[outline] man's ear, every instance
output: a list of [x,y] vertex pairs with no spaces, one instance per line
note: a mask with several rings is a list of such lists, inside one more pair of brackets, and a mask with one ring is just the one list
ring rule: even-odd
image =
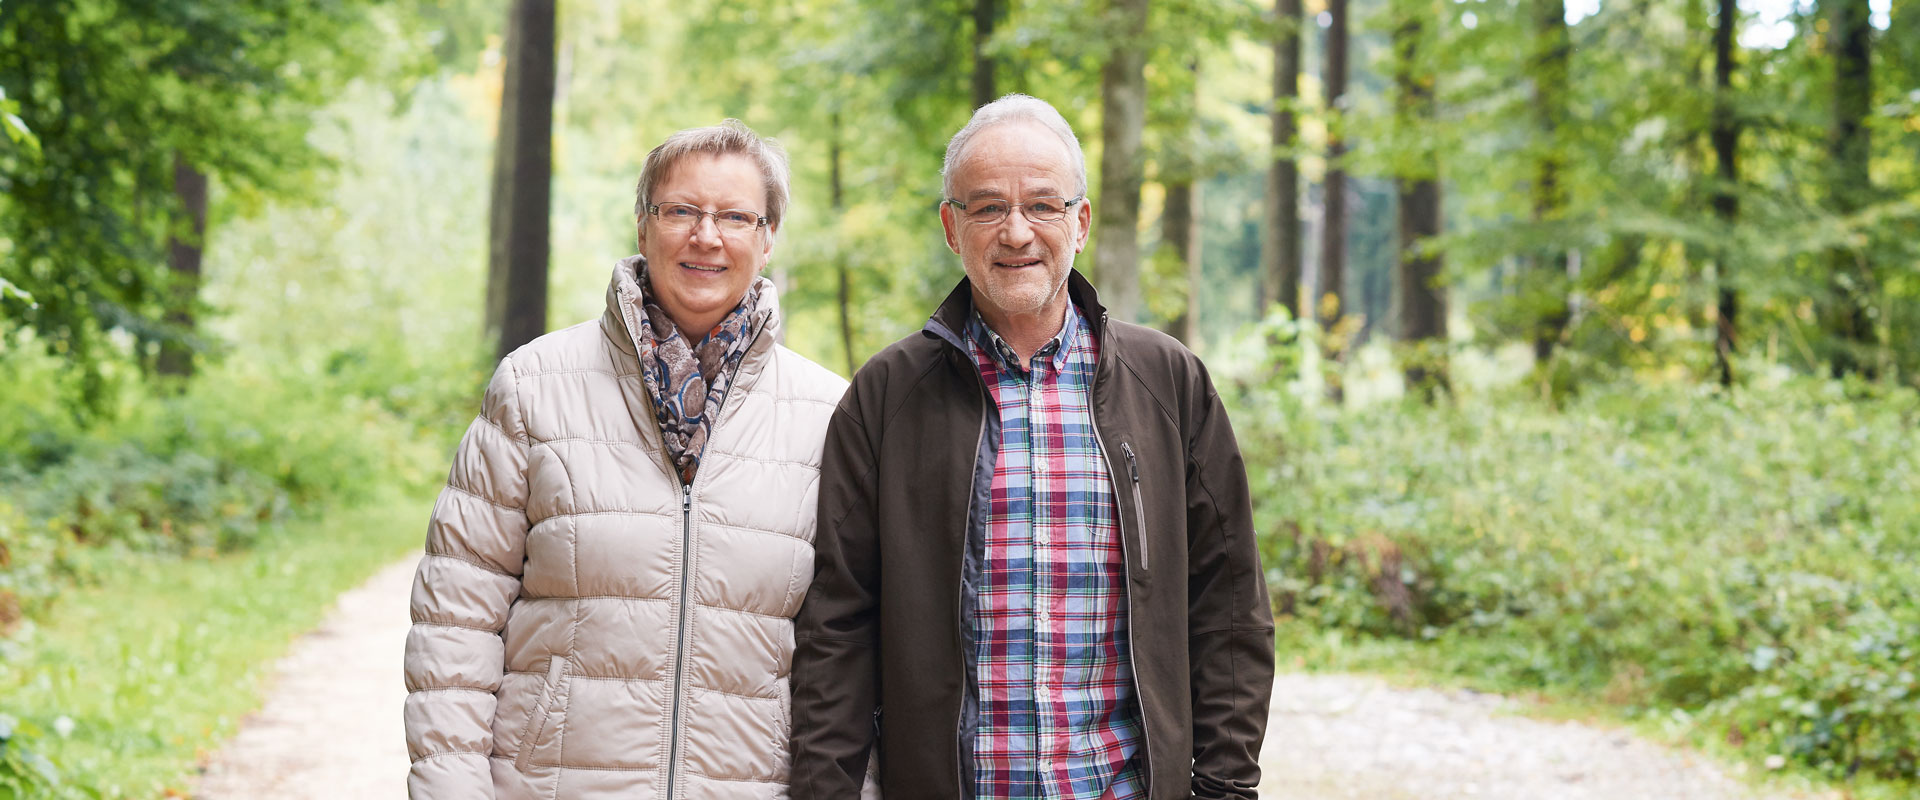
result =
[[763,254],[763,270],[766,262],[770,258],[774,248],[777,232],[779,228],[778,223],[772,223],[765,230],[763,237],[764,241]]
[[646,225],[644,219],[636,220],[636,238],[637,252],[645,253],[646,248]]
[[1075,247],[1076,254],[1083,252],[1090,234],[1092,218],[1091,208],[1092,202],[1090,198],[1085,198],[1077,206],[1076,214],[1079,226]]
[[940,214],[946,241],[949,247],[955,254],[959,254],[959,248],[957,222],[951,204],[943,201],[940,205]]

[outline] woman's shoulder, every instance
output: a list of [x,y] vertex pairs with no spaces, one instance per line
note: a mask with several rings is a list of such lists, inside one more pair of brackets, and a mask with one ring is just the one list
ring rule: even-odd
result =
[[818,402],[830,406],[837,404],[847,387],[847,380],[829,369],[782,345],[776,345],[774,354],[778,377],[778,388],[776,392],[785,399]]
[[613,373],[612,363],[607,356],[608,345],[597,320],[589,320],[558,330],[547,333],[514,350],[510,355],[517,375],[523,379],[545,374],[591,371]]

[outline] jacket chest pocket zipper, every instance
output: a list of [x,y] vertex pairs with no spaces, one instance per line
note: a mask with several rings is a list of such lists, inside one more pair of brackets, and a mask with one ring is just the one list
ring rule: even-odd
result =
[[1127,461],[1133,500],[1134,515],[1139,545],[1141,570],[1148,570],[1148,548],[1140,476],[1136,458],[1129,443],[1121,442],[1122,453]]
[[515,770],[524,773],[529,766],[533,750],[545,732],[554,701],[557,699],[559,683],[565,676],[567,659],[554,655],[550,660],[548,672],[537,704],[529,718],[527,728],[523,733]]

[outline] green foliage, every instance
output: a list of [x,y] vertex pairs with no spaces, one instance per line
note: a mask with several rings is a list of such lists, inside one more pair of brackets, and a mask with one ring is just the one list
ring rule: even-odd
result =
[[4,87],[0,87],[0,131],[4,132],[8,141],[11,145],[25,149],[37,154],[39,149],[38,139],[28,127],[26,123],[18,114],[20,106],[17,101],[8,99]]
[[29,746],[38,744],[35,740],[43,734],[30,723],[23,723],[9,715],[0,714],[0,800],[23,800],[27,798],[48,798],[64,796],[68,794],[61,782],[59,772],[50,761]]
[[204,330],[221,344],[190,383],[159,390],[135,364],[111,360],[96,366],[94,409],[83,411],[87,380],[69,354],[53,355],[31,331],[0,340],[0,613],[0,713],[19,719],[21,734],[0,757],[0,799],[9,784],[45,776],[27,760],[29,750],[56,765],[61,784],[34,783],[24,796],[154,797],[184,788],[196,759],[227,736],[257,700],[253,687],[290,638],[313,624],[335,595],[418,543],[430,485],[442,479],[454,438],[471,418],[486,375],[476,348],[481,245],[470,220],[484,217],[485,129],[470,123],[482,88],[471,79],[444,78],[422,84],[400,99],[377,85],[355,84],[312,123],[307,145],[343,166],[319,195],[262,204],[248,218],[230,220],[207,249],[205,299],[215,315]]
[[[29,350],[0,357],[0,406],[14,411],[0,427],[13,445],[0,452],[0,491],[20,505],[0,520],[0,604],[14,607],[13,617],[39,615],[65,588],[110,580],[91,551],[102,549],[163,557],[202,556],[249,547],[299,509],[356,501],[387,485],[419,488],[439,476],[448,440],[446,419],[460,412],[434,406],[454,394],[469,395],[479,380],[468,367],[407,373],[358,351],[343,350],[315,370],[284,362],[269,366],[233,362],[217,365],[183,393],[150,398],[130,391],[113,423],[80,425],[60,397],[77,393],[73,377],[57,378],[53,359]],[[470,414],[470,396],[456,403]],[[0,607],[0,630],[10,620]]]
[[[0,12],[0,84],[16,94],[0,101],[0,126],[25,147],[0,148],[0,277],[38,302],[25,302],[0,291],[5,336],[24,326],[36,331],[40,343],[86,373],[84,400],[96,411],[105,403],[105,363],[142,361],[160,341],[198,341],[193,332],[162,320],[173,300],[163,250],[170,236],[185,239],[172,189],[176,165],[188,165],[218,180],[240,210],[266,196],[288,196],[306,189],[325,162],[306,141],[309,114],[349,77],[366,70],[393,47],[375,46],[396,31],[380,31],[369,13],[375,1],[267,0],[210,7],[198,2],[127,3],[120,0],[49,0],[7,4]],[[110,330],[131,340],[111,341]]]
[[[246,713],[257,707],[262,683],[290,641],[316,624],[336,596],[418,546],[429,506],[424,493],[381,492],[320,519],[297,519],[268,531],[254,549],[231,554],[183,559],[160,559],[138,554],[94,551],[92,568],[103,578],[97,585],[68,591],[57,606],[0,643],[0,711],[37,731],[27,745],[55,764],[70,795],[139,799],[185,795],[199,758],[233,733]],[[0,755],[0,799],[6,794],[10,755]],[[63,797],[42,784],[24,793],[31,798]]]
[[1729,394],[1687,383],[1595,386],[1556,411],[1519,388],[1433,407],[1409,401],[1345,410],[1317,406],[1285,383],[1291,366],[1243,389],[1234,415],[1248,456],[1270,585],[1289,625],[1424,642],[1431,648],[1475,654],[1458,666],[1502,686],[1558,688],[1595,694],[1650,714],[1680,710],[1758,753],[1780,753],[1833,778],[1912,776],[1920,749],[1920,680],[1915,676],[1913,642],[1920,640],[1920,502],[1920,392],[1773,375],[1749,390]]

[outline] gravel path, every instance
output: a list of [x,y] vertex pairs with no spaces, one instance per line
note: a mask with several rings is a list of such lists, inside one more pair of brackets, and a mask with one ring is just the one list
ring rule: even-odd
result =
[[1702,756],[1650,743],[1625,732],[1569,722],[1551,722],[1512,716],[1521,706],[1500,696],[1463,691],[1394,688],[1370,677],[1286,674],[1277,678],[1269,727],[1262,752],[1263,778],[1260,796],[1293,800],[1536,800],[1784,800],[1811,796],[1755,793]]
[[299,640],[279,663],[266,704],[243,722],[240,732],[212,757],[194,797],[206,800],[404,800],[407,764],[401,709],[406,694],[401,665],[409,622],[408,600],[418,554],[387,567],[359,587],[344,593],[321,626]]
[[[1263,759],[1262,798],[1301,800],[1812,800],[1806,796],[1756,794],[1698,755],[1648,743],[1621,731],[1513,716],[1520,706],[1497,696],[1469,692],[1394,688],[1368,677],[1283,674],[1277,680]],[[268,701],[209,762],[195,797],[201,800],[402,800],[407,762],[400,712],[405,693],[401,670],[415,555],[393,565],[343,596],[322,626],[301,639],[280,663]]]

